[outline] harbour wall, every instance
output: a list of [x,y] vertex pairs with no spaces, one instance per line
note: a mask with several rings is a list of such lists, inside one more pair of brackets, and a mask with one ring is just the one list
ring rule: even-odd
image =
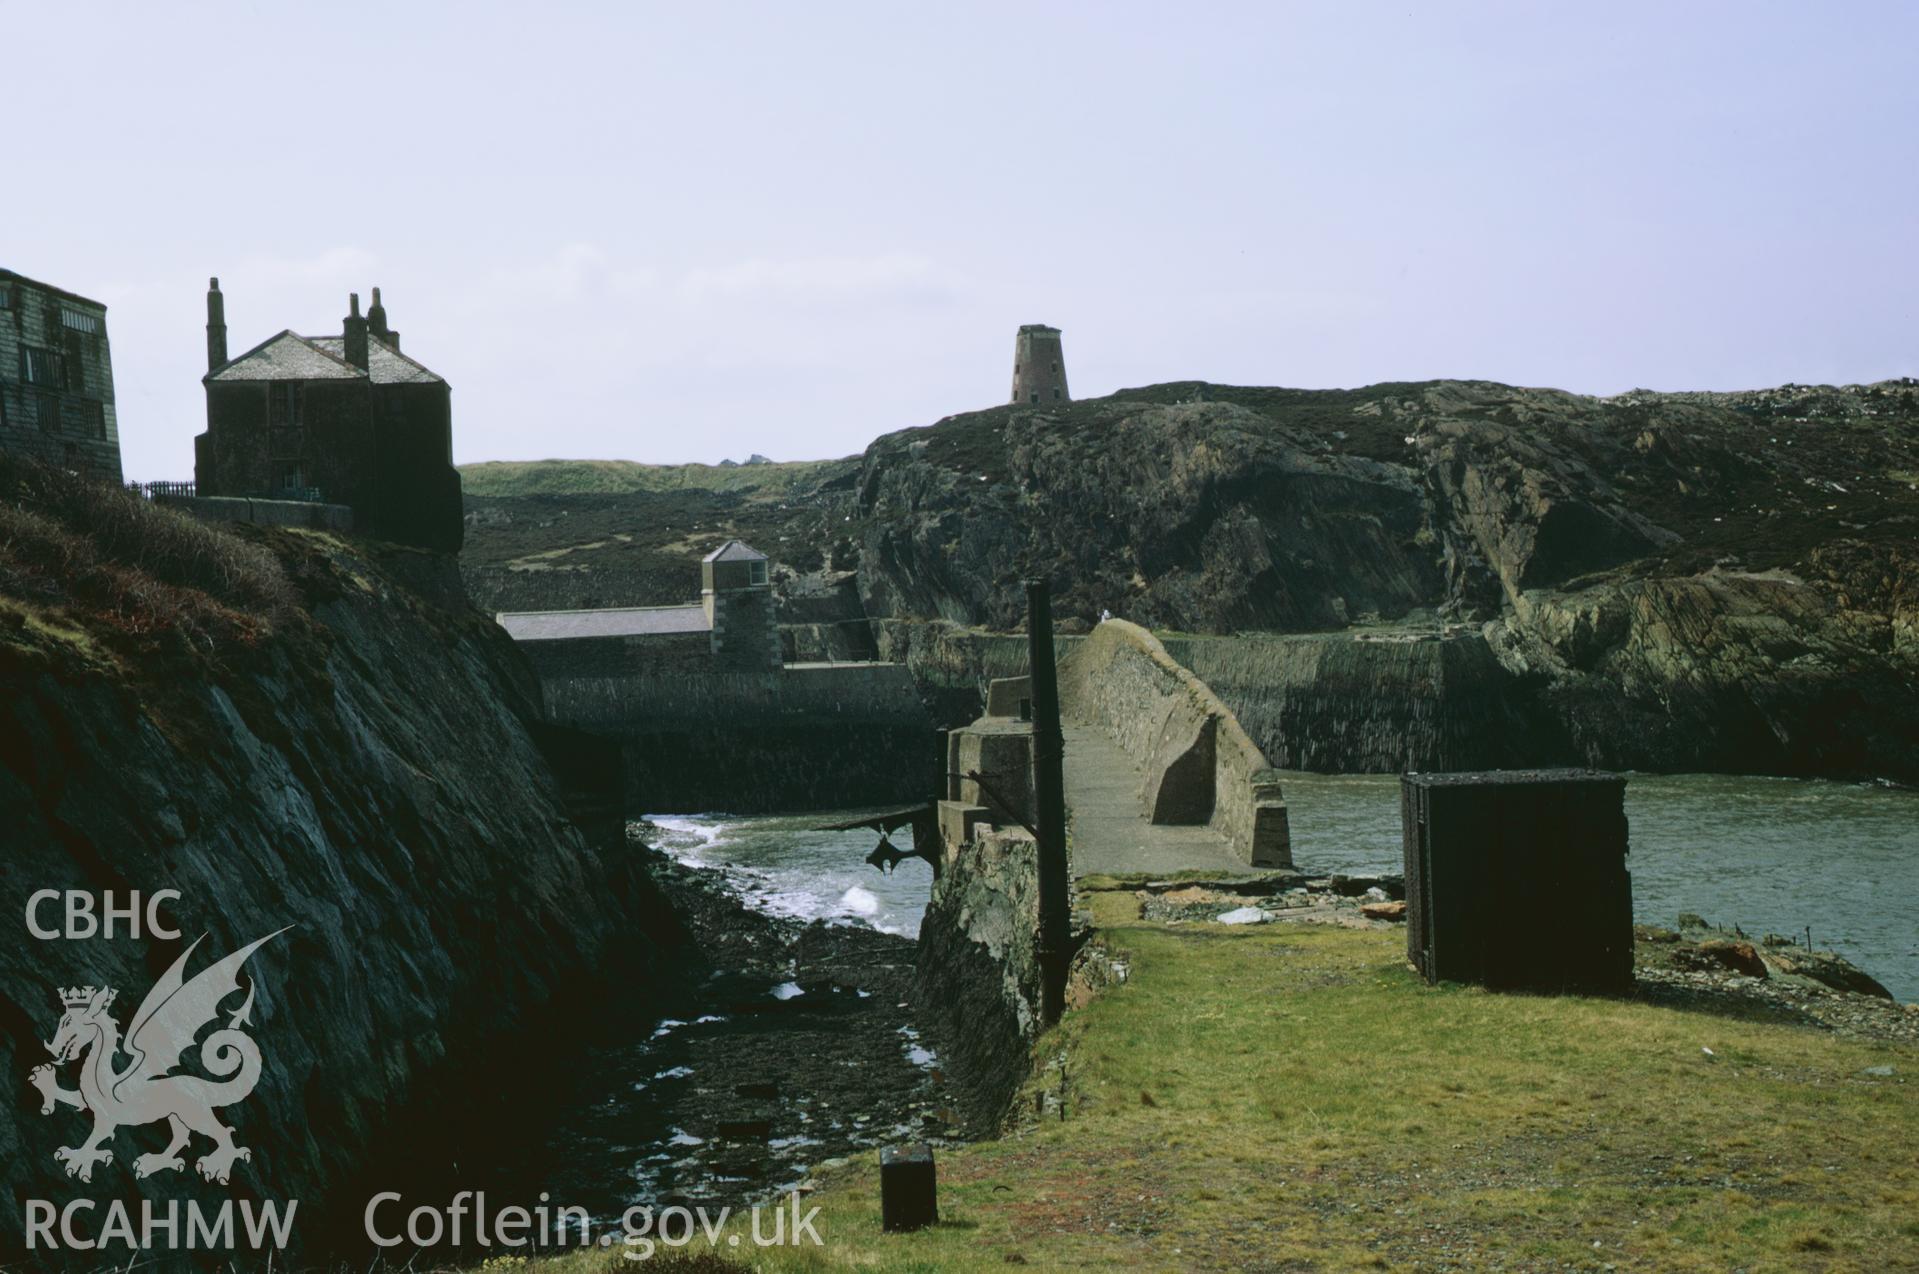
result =
[[936,793],[944,747],[904,665],[889,663],[789,664],[778,670],[725,672],[664,666],[623,673],[559,671],[550,660],[537,659],[548,719],[622,744],[626,799],[630,813],[758,812],[826,809],[928,800]]

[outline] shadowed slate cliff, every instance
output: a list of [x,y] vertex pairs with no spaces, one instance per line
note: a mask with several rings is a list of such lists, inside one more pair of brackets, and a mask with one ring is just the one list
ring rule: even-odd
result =
[[[247,967],[257,980],[250,1029],[265,1060],[258,1089],[222,1114],[254,1156],[234,1169],[235,1194],[301,1201],[295,1237],[311,1245],[332,1204],[340,1231],[356,1234],[365,1195],[346,1197],[375,1138],[459,1074],[508,1062],[516,1049],[536,1047],[541,1006],[619,969],[645,969],[672,934],[652,885],[618,843],[590,843],[561,806],[552,774],[528,731],[536,702],[529,672],[502,631],[460,602],[450,563],[421,553],[351,548],[322,534],[213,530],[98,488],[94,493],[8,472],[0,555],[0,821],[8,828],[0,911],[18,926],[34,890],[181,892],[169,912],[185,942],[125,938],[0,944],[0,1070],[17,1079],[45,1059],[63,984],[116,986],[121,1024],[188,941],[209,934],[195,965],[289,924]],[[0,1104],[0,1160],[11,1199],[223,1197],[190,1168],[132,1184],[132,1156],[158,1145],[158,1129],[126,1129],[90,1186],[67,1180],[52,1153],[83,1136],[84,1117],[19,1100]],[[398,1180],[426,1163],[432,1144],[415,1141],[381,1167]],[[21,1212],[0,1218],[0,1242],[19,1243]],[[513,1084],[499,1082],[490,1101],[513,1101]]]

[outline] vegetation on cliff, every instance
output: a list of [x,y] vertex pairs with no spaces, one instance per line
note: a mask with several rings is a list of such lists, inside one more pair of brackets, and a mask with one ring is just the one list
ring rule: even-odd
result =
[[[676,934],[642,865],[619,844],[594,844],[574,821],[539,743],[537,687],[505,633],[466,604],[450,559],[308,532],[207,526],[120,493],[38,470],[7,468],[0,491],[0,823],[7,828],[0,908],[19,925],[35,892],[179,894],[160,912],[181,937],[102,935],[91,941],[0,943],[0,1070],[17,1078],[43,1062],[64,985],[115,987],[129,1012],[190,941],[207,934],[198,962],[289,927],[255,958],[251,1030],[265,1061],[252,1096],[221,1113],[253,1153],[234,1178],[252,1197],[302,1200],[296,1242],[358,1236],[357,1200],[345,1195],[375,1148],[465,1082],[476,1084],[461,1119],[511,1100],[513,1058],[552,1039],[529,1028],[568,993],[658,961]],[[0,1104],[0,1184],[12,1198],[187,1198],[198,1175],[163,1173],[134,1187],[129,1146],[87,1186],[64,1175],[53,1151],[74,1142],[84,1116],[21,1100]],[[388,1145],[380,1167],[388,1181],[431,1168],[431,1135]],[[18,1248],[22,1214],[0,1214],[0,1251]]]
[[117,655],[150,654],[172,647],[209,654],[224,646],[251,646],[288,618],[296,595],[279,560],[262,545],[160,508],[123,489],[0,452],[0,640],[17,648],[33,645],[46,650],[87,645],[92,633]]

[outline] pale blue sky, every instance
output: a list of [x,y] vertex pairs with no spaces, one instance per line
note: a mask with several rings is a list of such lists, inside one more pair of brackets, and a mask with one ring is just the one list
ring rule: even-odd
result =
[[9,121],[0,264],[107,302],[128,476],[188,477],[202,416],[204,279],[222,276],[235,354],[281,329],[337,332],[348,292],[381,284],[407,349],[453,384],[456,459],[616,457],[658,462],[849,454],[883,432],[1003,400],[1018,323],[1061,325],[1076,395],[1178,378],[1312,387],[1464,375],[1601,393],[1631,388],[1727,388],[1919,374],[1919,4],[998,4],[88,5],[0,2]]

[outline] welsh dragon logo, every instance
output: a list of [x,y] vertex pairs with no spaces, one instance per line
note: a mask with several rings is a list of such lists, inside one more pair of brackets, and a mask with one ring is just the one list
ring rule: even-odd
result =
[[[81,987],[62,989],[64,1012],[49,1048],[55,1062],[35,1067],[28,1079],[43,1097],[42,1114],[67,1105],[93,1114],[93,1133],[80,1145],[54,1151],[68,1175],[90,1182],[94,1165],[112,1161],[110,1143],[118,1127],[168,1121],[171,1141],[163,1151],[139,1155],[133,1163],[137,1178],[185,1168],[181,1153],[197,1132],[215,1143],[194,1165],[206,1180],[227,1184],[234,1162],[252,1157],[213,1112],[241,1101],[253,1091],[261,1072],[260,1048],[244,1031],[255,996],[251,978],[244,1002],[201,1042],[197,1056],[208,1077],[174,1071],[203,1028],[220,1017],[220,1004],[241,989],[236,975],[253,952],[285,928],[246,945],[186,981],[184,967],[205,936],[196,940],[152,987],[131,1020],[124,1041],[109,1009],[118,993],[110,988]],[[55,1068],[80,1058],[77,1090],[60,1088]],[[130,1059],[122,1069],[115,1066],[122,1053]]]

